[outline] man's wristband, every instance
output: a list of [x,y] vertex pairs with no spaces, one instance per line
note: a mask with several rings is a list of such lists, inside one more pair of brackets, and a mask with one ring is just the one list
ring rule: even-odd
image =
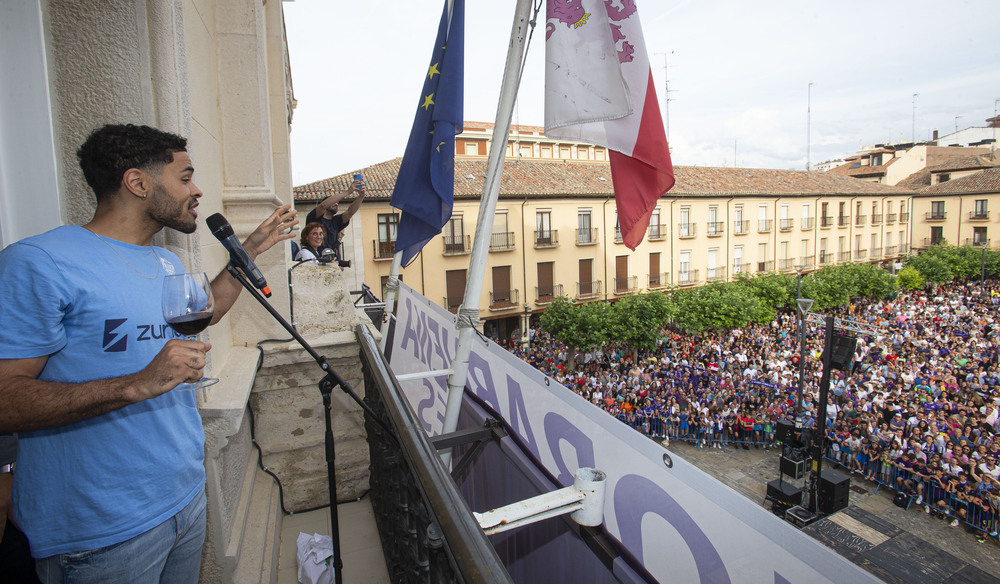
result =
[[6,474],[11,473],[14,471],[15,463],[11,463],[4,465],[0,465],[0,474]]

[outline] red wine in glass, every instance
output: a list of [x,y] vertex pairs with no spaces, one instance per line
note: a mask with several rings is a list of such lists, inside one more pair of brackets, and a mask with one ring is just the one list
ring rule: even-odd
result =
[[[214,316],[214,300],[210,282],[204,272],[189,274],[166,275],[162,297],[163,315],[168,325],[179,334],[191,340],[208,326]],[[204,378],[194,383],[181,383],[174,389],[187,390],[202,388],[218,383],[218,378]]]
[[213,316],[213,312],[193,313],[167,319],[167,323],[179,334],[187,336],[193,336],[203,331],[209,324]]

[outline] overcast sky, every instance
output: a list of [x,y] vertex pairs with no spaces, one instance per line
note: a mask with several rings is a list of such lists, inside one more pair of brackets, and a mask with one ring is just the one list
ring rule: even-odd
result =
[[[1000,44],[996,40],[1000,0],[973,0],[884,2],[775,0],[637,0],[661,110],[669,82],[669,137],[674,165],[731,166],[805,170],[807,155],[812,164],[855,153],[862,144],[929,139],[933,130],[946,134],[971,126],[985,126],[1000,97]],[[368,0],[364,1],[298,0],[283,2],[296,106],[291,131],[293,183],[299,185],[344,173],[403,155],[444,0]],[[494,121],[515,4],[515,0],[466,0],[465,120]],[[544,5],[531,44],[513,123],[543,126]]]

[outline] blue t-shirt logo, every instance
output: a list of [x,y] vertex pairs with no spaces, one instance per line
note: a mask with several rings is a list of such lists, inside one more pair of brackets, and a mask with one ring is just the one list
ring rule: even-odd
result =
[[104,352],[122,352],[126,351],[128,338],[127,334],[118,335],[114,331],[126,322],[128,319],[106,319],[103,340]]

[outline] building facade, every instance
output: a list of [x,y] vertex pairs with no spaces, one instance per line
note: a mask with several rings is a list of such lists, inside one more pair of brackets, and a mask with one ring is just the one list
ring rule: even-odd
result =
[[[541,312],[554,297],[567,296],[577,301],[612,300],[642,291],[731,280],[745,274],[806,271],[830,264],[848,262],[889,262],[909,253],[912,190],[827,173],[739,168],[675,167],[676,183],[654,209],[645,239],[633,252],[624,245],[618,227],[610,170],[604,148],[545,139],[540,128],[520,126],[511,129],[497,207],[491,229],[485,279],[479,304],[486,331],[502,336],[520,327],[524,315]],[[401,272],[403,281],[446,308],[456,310],[463,298],[487,163],[489,124],[469,124],[457,141],[454,213],[442,234],[429,241],[418,258]],[[346,189],[354,172],[363,172],[369,194],[345,235],[345,253],[353,262],[354,278],[383,294],[392,261],[398,213],[388,205],[401,159],[396,159],[294,189],[297,204],[304,213],[325,196]]]
[[992,212],[1000,208],[1000,166],[982,167],[983,157],[973,157],[973,160],[940,166],[929,174],[932,184],[921,189],[913,196],[914,217],[913,228],[913,248],[924,249],[934,244],[969,245],[996,247],[999,242],[992,242],[1000,231],[1000,226],[994,227],[1000,220],[1000,215]]

